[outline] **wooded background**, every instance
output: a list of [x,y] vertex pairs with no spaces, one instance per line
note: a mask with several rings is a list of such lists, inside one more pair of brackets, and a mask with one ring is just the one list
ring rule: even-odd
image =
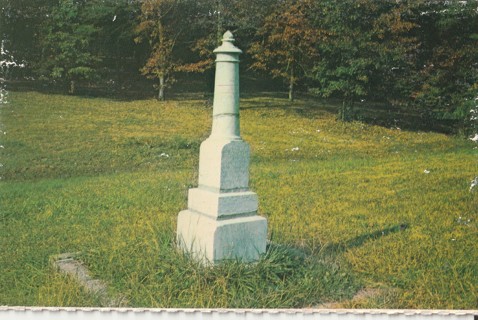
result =
[[[23,86],[45,86],[76,94],[81,87],[104,89],[109,95],[136,89],[150,91],[154,83],[157,98],[162,100],[177,86],[187,87],[189,79],[207,79],[208,90],[212,92],[214,56],[212,52],[226,30],[231,30],[236,38],[236,45],[244,51],[241,64],[242,72],[260,77],[265,84],[276,78],[276,91],[286,91],[291,101],[299,91],[323,98],[334,98],[342,100],[338,118],[345,121],[357,119],[360,115],[360,101],[374,101],[405,112],[418,110],[425,118],[455,120],[467,131],[475,130],[472,115],[478,104],[478,1],[438,1],[418,0],[408,1],[342,0],[118,0],[0,0],[1,16],[2,62],[12,58],[26,67],[20,68],[1,68],[7,81],[23,81]],[[152,80],[144,83],[144,77]]]

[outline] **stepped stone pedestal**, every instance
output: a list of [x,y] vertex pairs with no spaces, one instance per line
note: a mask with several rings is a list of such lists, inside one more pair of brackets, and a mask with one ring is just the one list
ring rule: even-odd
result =
[[188,195],[188,209],[180,212],[178,217],[177,238],[179,246],[195,258],[204,262],[216,263],[223,260],[234,259],[248,262],[257,260],[266,249],[267,225],[266,219],[257,215],[258,203],[258,196],[249,189],[249,169],[250,149],[248,144],[240,138],[239,117],[239,55],[242,51],[233,45],[233,36],[229,31],[224,34],[222,45],[213,52],[217,54],[213,112],[213,123],[210,137],[201,144],[200,152],[198,188],[190,189]]

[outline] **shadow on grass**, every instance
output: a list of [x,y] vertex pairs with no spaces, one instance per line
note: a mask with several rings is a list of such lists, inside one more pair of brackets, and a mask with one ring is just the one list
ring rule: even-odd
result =
[[[353,119],[370,125],[374,125],[387,128],[398,128],[409,131],[417,131],[434,132],[448,134],[454,134],[458,132],[460,128],[460,121],[453,119],[441,119],[439,115],[426,110],[420,110],[412,107],[406,108],[402,108],[394,107],[384,102],[367,102],[363,103],[357,103],[354,109]],[[283,92],[246,92],[240,96],[244,99],[251,99],[244,108],[243,104],[240,109],[279,109],[306,118],[316,118],[321,116],[325,113],[337,115],[342,104],[342,100],[335,98],[324,99],[310,94],[304,93],[297,94],[297,98],[293,101],[289,101]]]
[[[254,74],[244,76],[241,85],[241,99],[247,100],[241,104],[241,109],[263,109],[268,110],[279,109],[306,118],[317,118],[327,114],[338,114],[342,101],[337,98],[324,99],[305,92],[297,92],[295,101],[289,101],[282,85],[276,81],[268,81]],[[460,128],[460,121],[451,119],[442,119],[432,112],[420,109],[395,107],[385,102],[367,102],[355,104],[353,118],[364,123],[389,128],[398,128],[410,131],[426,131],[450,134],[456,133]],[[112,86],[104,85],[79,85],[75,96],[90,98],[105,98],[120,101],[128,101],[154,99],[158,93],[154,90],[154,82],[140,77]],[[212,107],[213,97],[213,87],[208,79],[201,75],[178,77],[178,84],[166,90],[166,101],[198,101],[198,106]],[[64,95],[67,91],[64,86],[53,82],[18,80],[8,82],[8,90],[17,91],[35,91],[46,94],[57,95]]]
[[367,102],[357,104],[355,117],[362,122],[388,128],[398,128],[409,131],[428,131],[447,134],[455,134],[460,128],[460,121],[455,119],[442,119],[440,115],[429,110],[411,107],[396,107],[384,102]]
[[49,95],[67,95],[88,98],[103,98],[121,101],[131,101],[149,99],[154,97],[154,92],[152,86],[146,80],[134,81],[124,86],[96,86],[78,85],[75,94],[68,94],[68,91],[64,85],[47,81],[40,81],[17,80],[13,81],[7,81],[8,91],[26,92],[31,91]]
[[327,256],[340,254],[348,249],[359,247],[363,245],[367,242],[379,239],[395,233],[403,231],[409,228],[408,224],[403,223],[387,228],[373,232],[361,235],[351,239],[343,243],[334,243],[323,246],[320,250],[321,253]]
[[361,235],[344,242],[326,244],[326,245],[313,248],[306,246],[296,246],[292,244],[283,244],[272,242],[268,243],[267,248],[267,254],[281,252],[281,255],[290,260],[299,261],[303,261],[312,256],[317,256],[336,257],[348,249],[359,247],[363,245],[367,242],[379,239],[395,233],[401,232],[409,228],[409,224],[402,223],[383,229]]

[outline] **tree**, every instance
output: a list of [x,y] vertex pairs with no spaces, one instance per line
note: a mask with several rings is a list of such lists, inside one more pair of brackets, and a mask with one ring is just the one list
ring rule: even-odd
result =
[[478,1],[446,1],[444,2],[423,2],[416,7],[420,14],[420,21],[421,31],[419,35],[420,47],[416,62],[416,73],[414,79],[415,86],[412,95],[414,99],[414,105],[424,111],[429,115],[436,117],[465,120],[474,104],[472,102],[478,95]]
[[81,80],[91,80],[97,77],[97,68],[101,58],[91,50],[91,44],[98,30],[92,23],[88,23],[82,14],[84,9],[84,3],[72,0],[60,0],[57,6],[54,7],[48,19],[45,24],[43,37],[41,43],[43,49],[42,58],[39,64],[39,72],[46,77],[64,81],[68,83],[68,91],[71,95],[76,93],[76,83]]
[[393,105],[404,105],[408,103],[413,85],[412,79],[416,68],[416,59],[420,45],[418,37],[419,28],[417,11],[416,10],[416,1],[401,1],[394,3],[382,3],[376,19],[372,21],[371,32],[374,50],[376,52],[375,65],[375,72],[371,80],[370,92],[367,94],[372,99],[389,103]]
[[141,6],[140,22],[135,31],[140,35],[136,39],[137,43],[147,39],[151,49],[151,53],[144,66],[141,70],[142,74],[149,78],[158,80],[158,100],[165,100],[164,92],[167,85],[170,85],[174,80],[174,73],[177,72],[181,64],[175,55],[175,51],[178,39],[186,25],[183,17],[187,16],[187,4],[176,0],[144,0]]
[[339,2],[329,1],[320,2],[315,9],[316,23],[323,29],[326,35],[318,44],[318,50],[322,56],[322,60],[315,62],[313,78],[318,81],[319,87],[314,91],[325,97],[338,96],[343,100],[339,115],[339,119],[346,121],[354,120],[355,114],[354,105],[356,100],[371,97],[391,98],[397,92],[403,91],[403,84],[396,81],[403,79],[412,65],[408,60],[416,48],[416,39],[409,33],[417,26],[407,15],[408,5],[406,1],[400,2],[391,2],[367,0],[347,0]]
[[186,42],[191,51],[185,64],[179,69],[186,72],[192,72],[205,73],[211,90],[213,90],[214,84],[214,74],[213,70],[215,56],[212,51],[221,44],[223,35],[225,31],[229,30],[233,33],[236,40],[236,45],[242,49],[245,54],[240,58],[244,61],[241,66],[251,65],[250,57],[247,53],[256,32],[263,24],[265,17],[272,12],[278,0],[246,0],[242,1],[230,0],[199,0],[194,2],[194,8],[190,12],[190,23],[192,32]]
[[225,32],[224,21],[228,15],[227,5],[225,6],[225,0],[204,0],[200,1],[196,1],[194,11],[190,18],[190,22],[194,30],[190,39],[190,49],[196,55],[193,59],[181,67],[181,71],[190,72],[206,72],[213,68],[214,64],[214,57],[213,50],[220,45],[223,33]]
[[[336,95],[341,96],[343,100],[342,107],[339,112],[339,118],[344,121],[351,120],[352,116],[354,103],[357,98],[366,96],[373,68],[374,61],[370,47],[370,21],[372,11],[364,10],[354,1],[349,0],[338,3],[331,1],[324,2],[319,9],[321,16],[318,20],[322,28],[325,28],[327,36],[318,45],[320,51],[323,56],[322,60],[316,62],[313,69],[315,77],[320,85],[318,92],[325,97]],[[368,11],[366,16],[363,11]]]
[[311,11],[311,1],[303,0],[287,0],[279,4],[274,12],[265,18],[264,25],[258,30],[256,35],[258,40],[251,45],[250,52],[253,56],[254,62],[250,68],[258,70],[264,70],[269,72],[272,76],[284,79],[288,85],[288,92],[289,100],[293,100],[294,94],[294,87],[300,80],[309,75],[313,61],[319,61],[319,55],[316,48],[316,44],[322,36],[321,30],[313,27],[309,15]]
[[64,81],[69,84],[68,92],[73,95],[76,91],[76,83],[80,80],[92,80],[98,76],[97,70],[97,66],[101,59],[96,53],[92,51],[91,44],[98,30],[93,23],[89,23],[82,14],[86,5],[82,2],[73,0],[60,0],[57,6],[53,8],[51,15],[45,24],[43,37],[41,43],[43,49],[42,58],[39,64],[39,72],[45,76]]
[[91,50],[101,57],[102,62],[100,71],[103,78],[108,80],[109,84],[115,83],[118,84],[125,80],[124,74],[132,75],[131,73],[137,74],[140,67],[139,60],[134,58],[140,56],[145,50],[144,46],[137,46],[134,41],[135,36],[135,29],[140,9],[140,2],[133,0],[88,0],[84,9],[83,15],[89,23],[93,24],[97,30],[95,37],[90,44]]
[[25,61],[25,69],[30,67],[40,60],[40,53],[41,51],[38,40],[40,35],[41,27],[48,15],[56,4],[57,0],[0,0],[0,38],[13,56],[19,61]]

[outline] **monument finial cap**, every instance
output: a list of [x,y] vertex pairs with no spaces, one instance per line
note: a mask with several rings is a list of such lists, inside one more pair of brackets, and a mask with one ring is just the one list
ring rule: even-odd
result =
[[229,30],[224,33],[222,41],[222,45],[214,50],[213,52],[216,53],[235,53],[239,54],[243,52],[241,50],[235,46],[234,46],[233,42],[235,41],[234,37],[231,31],[230,32]]
[[227,31],[223,34],[223,38],[222,41],[234,42],[235,40],[233,36],[232,32],[230,32],[229,30]]

